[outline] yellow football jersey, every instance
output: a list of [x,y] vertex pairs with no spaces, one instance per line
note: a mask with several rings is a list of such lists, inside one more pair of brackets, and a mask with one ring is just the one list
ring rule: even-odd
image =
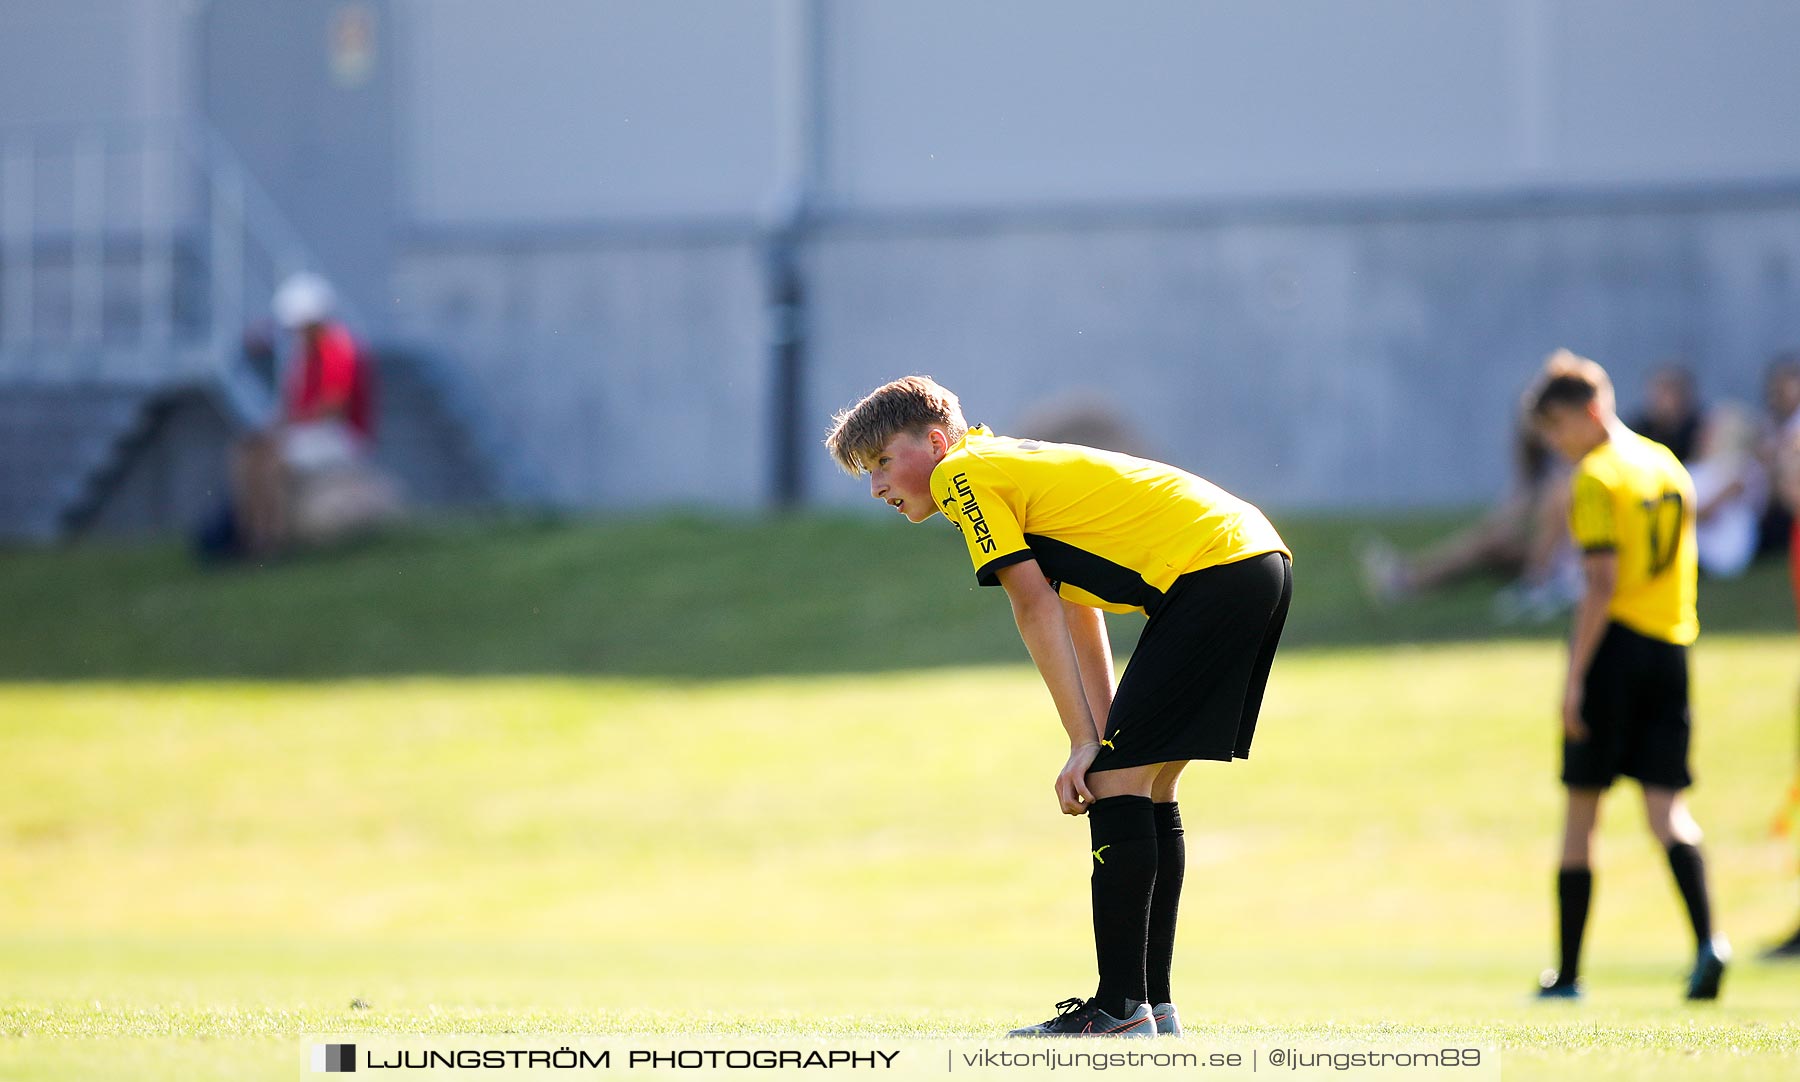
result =
[[1688,644],[1697,639],[1697,562],[1694,489],[1689,474],[1672,452],[1660,444],[1628,431],[1619,433],[1580,460],[1572,479],[1571,529],[1577,544],[1586,552],[1615,551],[1618,558],[1617,584],[1608,611],[1611,618],[1642,635],[1673,643]]
[[974,425],[935,467],[930,483],[937,506],[961,532],[981,585],[999,585],[999,568],[1035,558],[1064,599],[1113,612],[1146,611],[1184,573],[1272,552],[1292,554],[1259,509],[1197,476],[1161,463],[1088,447],[998,436]]

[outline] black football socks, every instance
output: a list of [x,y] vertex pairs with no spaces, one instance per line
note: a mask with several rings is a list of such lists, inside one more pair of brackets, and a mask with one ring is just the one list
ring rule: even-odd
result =
[[1177,802],[1154,803],[1157,849],[1156,873],[1150,907],[1146,955],[1147,1001],[1154,1004],[1171,1002],[1171,973],[1178,909],[1185,869],[1184,833]]
[[1095,997],[1100,1008],[1120,1019],[1131,1013],[1127,1001],[1143,1002],[1146,998],[1146,954],[1151,900],[1158,869],[1158,840],[1152,801],[1146,796],[1122,795],[1095,800],[1088,811],[1092,848],[1091,893],[1099,982]]
[[1561,955],[1557,973],[1557,985],[1572,985],[1577,978],[1582,941],[1590,904],[1593,876],[1590,868],[1565,868],[1558,870],[1557,887],[1560,918],[1560,945]]
[[1710,904],[1705,878],[1705,870],[1701,851],[1698,846],[1677,841],[1668,847],[1667,852],[1670,867],[1679,890],[1686,905],[1698,946],[1705,947],[1712,939]]

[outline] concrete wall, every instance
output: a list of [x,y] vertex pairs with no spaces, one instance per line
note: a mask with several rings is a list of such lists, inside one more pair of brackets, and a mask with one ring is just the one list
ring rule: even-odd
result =
[[679,243],[583,243],[578,240],[510,247],[504,256],[445,244],[414,250],[404,257],[395,287],[405,318],[396,332],[460,363],[504,436],[528,461],[544,497],[565,505],[631,507],[670,503],[735,507],[756,506],[767,492],[772,436],[769,423],[768,318],[763,302],[759,247],[747,237],[716,236]]
[[806,17],[820,12],[820,192],[826,204],[849,211],[996,208],[1302,195],[1474,193],[1538,186],[1621,186],[1795,176],[1800,170],[1799,6],[1779,0],[1524,0],[1479,4],[1416,0],[1135,0],[1128,4],[1032,0],[757,0],[638,3],[631,0],[538,0],[526,6],[471,0],[397,0],[406,214],[415,226],[484,226],[754,215],[765,210],[789,163],[785,129],[809,112],[791,96],[807,75]]
[[[1014,432],[1033,406],[1081,391],[1116,407],[1138,430],[1152,452],[1274,507],[1474,503],[1497,491],[1506,476],[1509,410],[1544,354],[1564,344],[1607,363],[1629,409],[1650,366],[1675,356],[1695,364],[1707,395],[1755,399],[1769,353],[1800,341],[1800,194],[1779,198],[1647,199],[1622,205],[1471,203],[1431,212],[1338,208],[1312,215],[1119,218],[1086,223],[968,222],[938,231],[846,227],[831,231],[813,250],[817,361],[806,413],[818,422],[887,378],[921,370],[958,389],[970,419]],[[868,502],[864,485],[843,479],[820,454],[811,458],[813,493],[833,502]]]
[[[1648,365],[1679,354],[1699,365],[1709,393],[1749,396],[1769,352],[1795,342],[1800,106],[1800,9],[1786,4],[1534,0],[1453,6],[1423,0],[1090,4],[913,2],[823,4],[818,198],[831,223],[807,243],[814,338],[806,416],[821,430],[830,412],[895,373],[929,371],[959,387],[975,416],[1009,428],[1035,403],[1094,388],[1128,414],[1155,451],[1277,506],[1475,502],[1503,482],[1510,403],[1540,355],[1566,343],[1616,367],[1627,401]],[[407,208],[415,235],[400,301],[413,329],[468,357],[526,451],[550,465],[558,498],[577,504],[754,500],[768,473],[753,457],[733,461],[733,484],[713,486],[707,454],[657,455],[650,489],[603,465],[678,428],[712,441],[723,423],[766,424],[766,337],[753,246],[693,247],[674,221],[756,222],[792,165],[779,141],[805,42],[792,38],[796,3],[646,7],[549,0],[530,17],[468,0],[400,5],[413,57],[405,72]],[[855,502],[865,497],[815,453],[807,479],[816,499]],[[557,260],[606,268],[595,300],[557,280]],[[569,232],[568,253],[553,259],[538,249]]]
[[[10,238],[29,219],[38,235],[68,237],[83,198],[96,204],[108,229],[138,229],[145,215],[142,175],[146,165],[142,125],[186,115],[193,105],[190,82],[193,44],[178,6],[163,0],[12,0],[0,5],[0,159],[0,206],[6,208],[0,238]],[[163,222],[184,193],[162,191],[165,207],[154,219]],[[97,183],[84,174],[83,155],[100,154]],[[173,168],[164,156],[151,156],[152,167],[167,171]],[[20,190],[7,190],[12,182],[23,182]],[[98,192],[82,190],[95,182]]]
[[0,124],[57,124],[175,116],[189,108],[191,42],[184,33],[181,6],[165,0],[10,0],[0,7]]
[[[809,491],[819,501],[857,505],[867,496],[812,448],[832,412],[889,377],[923,370],[957,388],[973,418],[1014,432],[1035,406],[1079,395],[1117,408],[1153,452],[1275,507],[1479,503],[1506,478],[1509,412],[1542,355],[1563,344],[1606,362],[1631,409],[1650,366],[1675,357],[1695,365],[1707,396],[1755,401],[1768,356],[1800,342],[1800,193],[1720,193],[1625,200],[1469,200],[1425,210],[1348,203],[1247,213],[1116,215],[1085,219],[994,216],[831,226],[806,247],[813,350],[806,403]],[[749,506],[768,492],[768,329],[754,241],[718,237],[679,244],[591,242],[510,252],[433,250],[406,259],[401,306],[420,315],[409,332],[465,359],[516,445],[549,473],[554,499],[574,505],[633,506],[664,501]]]
[[305,240],[317,265],[364,313],[379,314],[391,306],[392,253],[399,222],[396,171],[397,130],[393,99],[399,41],[387,0],[285,0],[274,4],[213,1],[200,9],[197,21],[197,78],[202,111]]
[[768,196],[776,167],[775,53],[778,0],[720,3],[715,0],[668,0],[653,4],[607,0],[535,0],[527,6],[475,0],[402,0],[396,12],[404,20],[407,54],[401,92],[406,125],[404,198],[411,223],[421,227],[560,225],[597,219],[698,218],[752,215]]
[[[329,80],[319,32],[346,5],[300,0],[263,19],[248,5],[179,5],[160,0],[23,0],[0,9],[0,117],[56,120],[207,102],[315,243],[341,267],[377,324],[458,361],[554,498],[573,505],[756,504],[769,486],[769,323],[759,237],[794,179],[811,176],[822,225],[803,245],[814,304],[808,415],[821,428],[829,411],[897,371],[928,370],[960,386],[976,415],[1008,428],[1034,400],[1099,386],[1136,419],[1153,449],[1274,505],[1473,501],[1500,483],[1509,401],[1542,351],[1565,343],[1615,366],[1628,393],[1645,365],[1686,354],[1712,394],[1748,395],[1769,352],[1799,342],[1794,265],[1800,257],[1800,7],[1780,0],[1533,0],[1453,5],[1431,0],[1135,0],[1131,3],[921,0],[533,0],[372,0],[378,69],[356,89]],[[858,498],[815,456],[809,478],[820,499]],[[362,176],[369,197],[340,218]]]

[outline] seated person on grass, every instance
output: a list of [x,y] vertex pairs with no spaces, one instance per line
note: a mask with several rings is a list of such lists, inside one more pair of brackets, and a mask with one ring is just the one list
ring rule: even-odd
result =
[[329,285],[315,275],[299,274],[285,281],[273,299],[278,322],[296,337],[297,353],[283,388],[279,423],[240,442],[232,461],[233,499],[240,547],[250,555],[269,555],[295,543],[324,543],[391,517],[398,508],[398,493],[392,481],[373,464],[374,416],[372,377],[361,348],[344,325],[331,319],[334,297]]
[[[1004,437],[965,422],[957,396],[928,378],[913,376],[887,383],[835,417],[825,444],[844,471],[869,475],[870,492],[916,524],[942,512],[960,532],[981,585],[1004,587],[1025,645],[1047,686],[1071,750],[1052,788],[1063,813],[1088,816],[1092,858],[1090,889],[1099,981],[1092,997],[1064,999],[1050,1021],[1012,1031],[1013,1036],[1150,1036],[1181,1033],[1169,985],[1185,851],[1175,789],[1188,761],[1248,758],[1267,679],[1291,597],[1290,551],[1260,510],[1196,476],[1158,462],[1081,446]],[[1147,614],[1148,622],[1116,691],[1103,611]]]
[[1736,577],[1746,572],[1758,549],[1760,519],[1769,499],[1769,479],[1756,455],[1757,431],[1754,419],[1742,408],[1726,401],[1710,409],[1697,433],[1694,458],[1686,463],[1696,491],[1697,553],[1701,575],[1724,579]]
[[1521,416],[1513,434],[1513,474],[1506,492],[1477,522],[1417,553],[1404,555],[1381,537],[1364,540],[1359,554],[1365,592],[1373,602],[1384,606],[1410,600],[1479,576],[1496,575],[1512,581],[1494,596],[1493,611],[1501,623],[1548,620],[1566,609],[1576,589],[1573,551],[1566,532],[1568,472],[1534,430],[1528,417]]

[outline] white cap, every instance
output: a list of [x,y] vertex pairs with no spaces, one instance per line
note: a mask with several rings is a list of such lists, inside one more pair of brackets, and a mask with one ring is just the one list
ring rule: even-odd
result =
[[288,277],[276,291],[272,304],[277,321],[286,329],[291,330],[322,321],[330,315],[336,298],[331,287],[321,276],[308,272],[301,272]]

